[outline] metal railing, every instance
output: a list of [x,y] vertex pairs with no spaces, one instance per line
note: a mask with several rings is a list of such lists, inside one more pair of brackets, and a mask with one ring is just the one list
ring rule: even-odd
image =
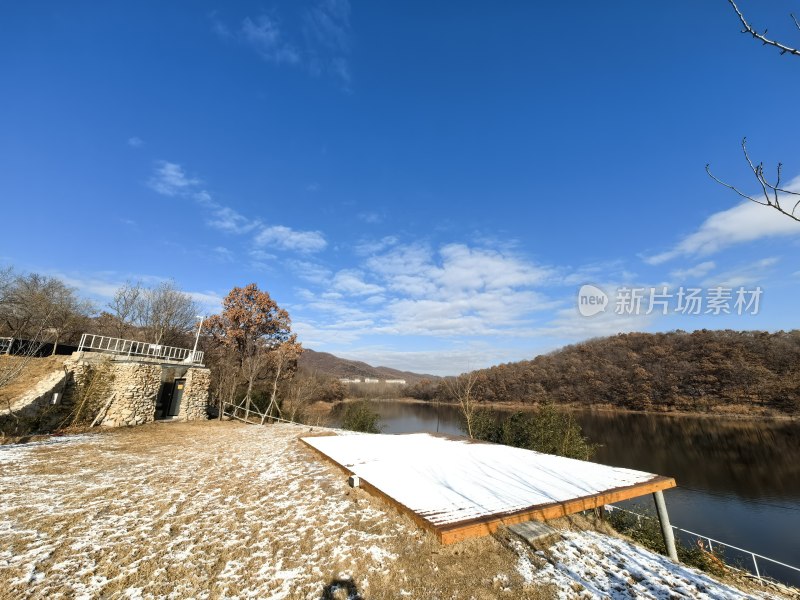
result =
[[13,344],[14,338],[10,337],[0,337],[0,354],[9,354]]
[[196,364],[202,364],[205,352],[199,351],[193,351],[189,349],[162,345],[84,333],[81,337],[78,349],[79,352],[86,351],[97,351],[111,353],[119,355],[155,358],[160,360]]
[[[753,552],[715,539],[703,534],[698,533],[672,525],[671,526],[675,531],[682,532],[701,540],[705,540],[708,544],[708,548],[709,552],[713,552],[715,544],[720,547],[728,548],[742,553],[751,557],[753,565],[755,578],[762,582],[765,580],[760,571],[758,564],[758,559],[769,562],[794,571],[800,574],[800,568],[785,563]],[[605,505],[606,511],[619,511],[636,516],[640,523],[642,518],[654,520],[654,517],[625,509],[612,505]],[[725,563],[725,566],[733,570],[742,571],[745,570]]]

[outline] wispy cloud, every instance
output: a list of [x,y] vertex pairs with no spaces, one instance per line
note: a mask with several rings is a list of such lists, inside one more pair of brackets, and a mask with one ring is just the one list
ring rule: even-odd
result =
[[693,233],[685,237],[670,250],[645,258],[645,262],[652,265],[659,265],[680,256],[708,256],[733,245],[750,242],[765,238],[787,236],[800,236],[800,227],[798,223],[772,209],[746,201],[730,209],[713,214]]
[[294,260],[290,260],[286,262],[295,276],[303,280],[311,283],[315,283],[319,285],[329,285],[333,273],[327,267],[313,262]]
[[362,212],[357,215],[358,219],[368,224],[376,224],[380,223],[384,220],[384,216],[382,214],[375,212]]
[[749,286],[763,282],[771,275],[772,267],[778,264],[779,260],[777,257],[770,257],[759,260],[747,262],[748,263],[738,265],[734,268],[707,278],[703,283],[706,288],[714,287],[737,288],[743,286]]
[[133,148],[139,148],[143,146],[144,145],[144,141],[140,138],[136,136],[135,136],[128,138],[127,145]]
[[305,253],[309,253],[321,251],[327,246],[327,242],[321,232],[315,231],[298,231],[286,226],[279,225],[263,227],[255,236],[254,241],[257,246],[268,247]]
[[384,291],[384,288],[379,285],[365,282],[363,278],[363,273],[356,270],[341,270],[335,274],[332,285],[334,289],[344,293],[356,296],[373,296]]
[[680,280],[695,280],[703,277],[712,271],[716,267],[716,263],[713,261],[706,261],[689,268],[673,270],[670,275],[673,279]]
[[300,56],[296,48],[290,43],[286,41],[278,23],[275,18],[262,14],[253,19],[246,16],[241,25],[241,36],[245,43],[255,50],[264,60],[278,64],[284,63],[295,64],[300,62]]
[[213,249],[214,254],[220,262],[234,262],[234,254],[231,250],[226,247],[222,246],[218,246]]
[[247,233],[258,227],[262,223],[257,219],[253,220],[248,218],[231,208],[214,203],[211,207],[211,215],[206,219],[206,223],[215,228],[228,233],[241,234]]
[[253,16],[244,16],[239,25],[230,26],[224,22],[217,11],[210,13],[211,27],[215,34],[223,40],[234,40],[249,48],[267,62],[274,64],[300,67],[315,75],[328,75],[340,81],[347,90],[352,79],[349,55],[351,51],[352,39],[350,20],[350,5],[348,0],[321,0],[300,14],[300,29],[287,27],[275,10]]
[[372,240],[366,239],[361,241],[354,246],[356,254],[364,256],[373,255],[393,246],[399,242],[398,238],[394,236],[386,236],[377,240]]
[[383,250],[369,255],[359,269],[340,269],[326,285],[324,293],[310,294],[305,307],[331,316],[331,322],[339,323],[345,316],[351,321],[370,322],[369,326],[363,326],[362,334],[385,334],[439,336],[473,335],[477,336],[496,335],[518,337],[533,326],[532,315],[555,306],[538,288],[552,274],[552,270],[529,262],[515,255],[487,248],[476,248],[461,244],[444,245],[435,250],[424,244],[415,243],[402,245],[392,239],[374,246]]
[[172,197],[188,193],[196,189],[201,183],[200,179],[193,178],[187,175],[179,164],[166,161],[158,161],[155,173],[147,183],[152,189],[160,194]]
[[182,197],[191,199],[208,211],[206,224],[227,233],[239,235],[253,233],[254,254],[250,256],[256,260],[255,266],[263,267],[267,249],[290,251],[306,254],[322,251],[327,247],[327,242],[322,232],[297,230],[284,225],[265,225],[261,220],[247,217],[231,207],[223,205],[216,201],[210,192],[202,186],[202,180],[187,174],[180,164],[166,161],[159,161],[154,174],[148,182],[149,187],[160,194],[171,197]]
[[158,161],[155,172],[148,182],[149,187],[160,194],[171,197],[181,197],[190,198],[208,210],[206,221],[207,225],[228,233],[241,234],[248,233],[262,224],[258,219],[249,219],[231,207],[225,206],[214,200],[211,192],[202,187],[202,180],[188,175],[180,164],[167,161]]
[[352,78],[350,70],[349,56],[351,48],[350,5],[348,0],[323,0],[307,11],[304,20],[304,32],[307,44],[307,49],[309,60],[309,66],[313,73],[329,73],[339,78],[344,84],[349,85]]

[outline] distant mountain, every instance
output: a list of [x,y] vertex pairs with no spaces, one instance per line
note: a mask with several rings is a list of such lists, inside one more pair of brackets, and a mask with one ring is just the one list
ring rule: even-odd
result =
[[435,376],[403,371],[381,366],[374,367],[364,362],[344,359],[329,353],[304,349],[299,361],[300,368],[340,378],[373,378],[382,380],[389,379],[404,379],[407,384],[413,384],[425,379],[439,379]]

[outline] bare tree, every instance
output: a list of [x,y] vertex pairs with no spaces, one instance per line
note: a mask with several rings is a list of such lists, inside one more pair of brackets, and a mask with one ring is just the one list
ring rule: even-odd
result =
[[282,410],[287,420],[295,422],[299,419],[306,419],[305,411],[313,401],[317,392],[321,386],[320,380],[316,372],[310,373],[299,372],[286,383],[284,400],[282,403]]
[[3,321],[3,327],[11,337],[30,340],[34,339],[42,341],[53,340],[53,354],[61,341],[72,336],[82,327],[92,310],[90,303],[78,297],[76,291],[58,279],[33,273],[17,276],[9,281],[8,271],[4,271],[1,294],[0,315]]
[[478,403],[477,399],[473,393],[473,389],[478,379],[478,373],[474,370],[455,377],[449,377],[444,379],[444,383],[450,395],[456,399],[467,429],[467,433],[470,438],[473,438],[475,417],[478,411]]
[[[759,33],[746,19],[734,0],[727,0],[737,15],[744,28],[741,33],[749,34],[755,39],[761,41],[763,45],[767,45],[779,49],[781,55],[788,54],[796,56],[800,56],[800,51],[796,48],[766,37],[768,29],[765,29],[763,33]],[[800,24],[794,14],[789,14],[796,28],[800,31]]]
[[11,337],[20,338],[31,337],[31,332],[49,326],[50,314],[52,307],[51,299],[55,294],[55,284],[57,280],[36,274],[31,274],[15,276],[12,281],[6,285],[3,312],[4,327]]
[[74,289],[66,286],[59,282],[52,287],[51,305],[49,324],[49,331],[53,336],[53,344],[52,355],[56,354],[59,342],[65,339],[74,339],[75,335],[85,328],[93,307],[91,303],[78,297]]
[[139,325],[143,327],[149,339],[156,344],[169,344],[176,343],[181,336],[191,331],[197,321],[196,317],[198,310],[196,305],[189,295],[179,290],[172,281],[160,283],[156,288],[145,290],[140,295],[136,312]]
[[278,386],[281,380],[292,376],[297,363],[297,360],[302,351],[302,347],[296,341],[296,335],[292,335],[289,339],[278,346],[269,354],[268,364],[271,369],[270,377],[272,382],[270,401],[262,419],[262,425],[267,415],[271,415],[271,411],[275,410],[282,419],[282,413],[280,403],[277,398],[278,390]]
[[114,333],[117,338],[122,338],[127,336],[131,329],[141,318],[140,312],[142,308],[143,292],[142,285],[138,282],[134,283],[126,282],[116,292],[112,300],[108,306],[114,318]]
[[[732,190],[742,197],[757,204],[770,207],[796,221],[800,221],[800,215],[795,214],[800,202],[800,193],[781,187],[782,163],[778,163],[776,171],[776,177],[774,185],[768,181],[765,174],[763,163],[754,164],[747,151],[746,138],[741,141],[744,156],[752,172],[760,185],[762,192],[762,196],[754,196],[743,192],[734,186],[721,180],[711,173],[710,164],[706,164],[706,171],[710,177],[720,184]],[[785,205],[781,205],[781,199],[786,200],[787,196],[791,200]],[[796,203],[792,197],[797,197]],[[791,205],[791,210],[787,207]]]
[[[742,139],[742,147],[745,159],[761,188],[762,194],[756,196],[744,193],[734,186],[721,180],[711,173],[710,164],[706,164],[706,171],[711,178],[718,183],[730,189],[743,198],[760,205],[767,206],[796,221],[800,221],[800,216],[795,214],[800,202],[800,193],[781,187],[782,163],[777,164],[775,183],[770,183],[764,171],[763,163],[756,164],[751,160],[746,147],[746,138]],[[749,23],[734,0],[728,0],[744,28],[741,32],[749,35],[767,45],[779,49],[781,55],[788,54],[795,56],[800,56],[800,51],[796,48],[770,38],[766,37],[767,29],[760,33]],[[800,31],[800,24],[794,14],[789,14],[796,28]],[[793,197],[798,197],[798,201],[793,203],[792,208],[788,210],[788,206],[793,202]],[[782,199],[788,200],[785,205],[780,204]]]

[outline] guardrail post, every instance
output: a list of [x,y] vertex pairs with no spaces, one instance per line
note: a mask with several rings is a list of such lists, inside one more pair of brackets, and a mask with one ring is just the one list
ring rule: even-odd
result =
[[669,558],[676,562],[679,562],[672,527],[670,523],[663,492],[660,490],[653,493],[653,495],[664,541]]
[[762,582],[760,574],[758,567],[756,556],[754,553],[750,553],[753,559],[754,566],[756,575],[759,580],[760,584]]

